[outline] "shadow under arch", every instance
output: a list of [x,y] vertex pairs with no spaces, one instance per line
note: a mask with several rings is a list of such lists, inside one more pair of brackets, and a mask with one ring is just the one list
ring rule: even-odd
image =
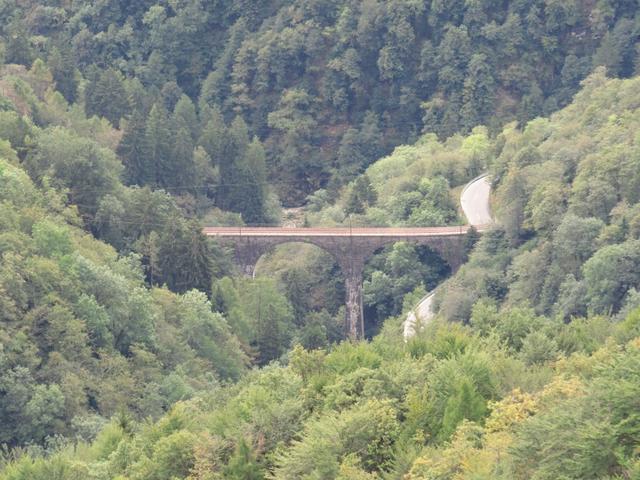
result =
[[[290,302],[294,312],[294,321],[298,327],[303,328],[309,316],[316,312],[324,311],[335,319],[344,305],[345,290],[344,286],[345,280],[341,268],[333,256],[325,250],[315,245],[304,242],[292,242],[275,246],[260,257],[256,265],[254,275],[258,277],[277,278]],[[344,312],[339,323],[339,331],[335,331],[330,337],[335,341],[342,339],[344,332]]]

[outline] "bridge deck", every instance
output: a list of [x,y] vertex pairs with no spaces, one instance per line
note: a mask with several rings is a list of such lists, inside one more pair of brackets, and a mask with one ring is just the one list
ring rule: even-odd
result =
[[[388,227],[356,227],[352,228],[346,227],[321,228],[317,227],[306,228],[284,227],[204,227],[203,232],[206,236],[231,237],[347,237],[351,236],[364,237],[412,237],[465,235],[471,226],[465,225],[463,226],[433,227],[406,227],[402,228]],[[478,231],[484,230],[484,226],[476,226]]]

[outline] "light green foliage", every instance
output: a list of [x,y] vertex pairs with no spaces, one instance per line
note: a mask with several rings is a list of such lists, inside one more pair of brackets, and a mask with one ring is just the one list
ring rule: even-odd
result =
[[[322,224],[338,222],[343,223],[404,226],[437,226],[459,221],[456,203],[451,197],[450,187],[460,185],[485,169],[493,154],[493,149],[486,128],[478,126],[468,138],[455,137],[441,144],[433,134],[423,135],[415,145],[398,147],[392,154],[379,160],[373,164],[347,188],[343,192],[335,207],[327,207],[321,190],[308,199],[315,204],[309,211],[321,211],[308,216],[312,224]],[[341,215],[333,210],[339,206]],[[314,206],[320,200],[320,205]]]
[[[581,354],[564,363],[556,377],[543,389],[527,395],[517,390],[501,390],[500,383],[515,381],[522,389],[531,375],[524,370],[512,379],[520,360],[508,357],[489,344],[477,344],[470,331],[443,324],[426,332],[424,338],[432,352],[441,352],[454,336],[468,347],[451,349],[446,355],[424,353],[414,360],[379,338],[372,344],[342,344],[329,353],[294,348],[290,367],[271,366],[243,377],[240,382],[177,405],[158,422],[136,426],[123,416],[107,425],[90,448],[82,447],[75,453],[63,450],[45,459],[24,457],[3,469],[0,478],[37,478],[38,472],[56,471],[66,480],[81,472],[103,472],[101,478],[211,479],[224,478],[378,478],[387,474],[413,474],[442,468],[442,462],[461,462],[445,472],[456,472],[464,478],[492,478],[491,474],[480,476],[490,468],[494,478],[553,478],[556,471],[566,472],[567,478],[582,478],[590,472],[632,471],[633,447],[638,429],[635,382],[637,344],[605,347],[592,356]],[[529,348],[537,331],[524,338],[522,353],[534,352],[539,369],[555,358],[546,359]],[[580,370],[588,386],[564,374]],[[497,315],[496,310],[483,314],[477,307],[474,317]],[[547,445],[563,454],[545,455]],[[631,315],[625,324],[627,330],[637,323]],[[572,455],[579,455],[582,462],[566,461]],[[455,450],[456,457],[449,457],[448,448]],[[484,345],[486,351],[477,351],[477,345]]]
[[[425,247],[419,247],[403,242],[398,242],[372,258],[365,272],[364,291],[364,304],[372,310],[371,321],[372,326],[390,316],[399,314],[404,311],[406,295],[418,289],[430,290],[436,286],[439,282],[449,271],[448,266],[437,254]],[[407,305],[409,309],[416,305]]]
[[[38,189],[21,169],[0,159],[0,197],[4,214],[0,226],[1,249],[0,276],[0,337],[2,346],[0,352],[1,441],[11,446],[33,443],[39,444],[56,435],[71,437],[85,433],[84,420],[91,411],[107,417],[122,409],[131,409],[137,417],[159,416],[176,401],[192,396],[196,390],[210,386],[215,378],[239,378],[248,361],[223,317],[213,312],[204,294],[194,291],[179,297],[163,289],[152,292],[145,287],[139,255],[119,256],[112,248],[93,239],[77,227],[81,222],[74,210],[64,207],[58,194],[47,186]],[[100,150],[94,145],[83,141],[75,144],[79,155]],[[25,460],[20,468],[36,468],[38,461]]]
[[293,443],[289,452],[278,459],[274,477],[280,479],[309,478],[331,478],[337,476],[342,458],[349,453],[357,454],[366,470],[383,470],[391,455],[391,442],[397,428],[396,412],[388,403],[375,400],[370,400],[337,415],[330,414],[319,420],[309,423],[301,439]]
[[92,140],[80,137],[68,130],[57,127],[42,131],[37,135],[35,147],[31,151],[26,162],[29,173],[35,179],[43,183],[45,177],[49,177],[56,186],[69,189],[72,202],[77,205],[81,213],[88,215],[94,215],[98,207],[99,200],[106,195],[115,191],[118,185],[118,178],[123,167],[112,151],[102,147]]
[[495,328],[500,339],[510,348],[518,351],[522,348],[525,337],[531,332],[539,330],[544,324],[544,319],[537,317],[531,309],[524,307],[515,307],[499,313],[499,319]]
[[[602,477],[611,474],[617,470],[628,471],[633,468],[633,449],[639,434],[637,409],[638,369],[639,349],[631,344],[628,352],[615,354],[609,361],[606,369],[602,370],[589,385],[585,395],[568,399],[525,423],[513,449],[514,458],[511,467],[512,478],[531,478],[532,474],[537,478],[545,479],[558,478],[559,474],[567,478]],[[518,461],[527,457],[526,463]]]
[[556,342],[552,339],[548,338],[544,333],[537,331],[532,331],[522,341],[521,353],[524,361],[527,365],[539,364],[543,364],[550,361],[555,360],[558,354],[558,348]]
[[496,395],[496,379],[487,354],[470,351],[439,362],[432,372],[424,386],[414,388],[405,400],[408,409],[407,418],[407,427],[410,434],[424,433],[437,440],[447,439],[453,432],[458,423],[466,418],[477,421],[481,421],[486,411],[486,402]]
[[59,257],[63,255],[69,255],[72,251],[72,245],[70,239],[70,233],[68,229],[46,221],[42,221],[33,225],[32,230],[32,235],[36,249],[40,255],[47,257]]
[[260,467],[257,463],[254,455],[246,441],[243,438],[236,447],[234,454],[229,461],[229,463],[224,472],[225,477],[231,480],[262,480],[264,475]]
[[219,299],[216,306],[227,314],[232,331],[244,342],[246,346],[255,349],[256,361],[263,365],[279,358],[286,350],[292,337],[293,315],[291,305],[273,280],[262,277],[253,280],[239,279],[234,284],[228,279],[223,279],[216,287],[216,295]]
[[[484,237],[471,256],[471,261],[461,271],[441,300],[446,317],[467,320],[473,301],[486,296],[500,302],[506,299],[510,305],[530,304],[537,313],[556,314],[567,320],[575,316],[585,316],[589,312],[614,313],[623,308],[627,291],[638,286],[635,246],[636,235],[630,227],[638,201],[636,182],[640,165],[636,154],[639,111],[633,100],[639,79],[610,80],[599,69],[583,83],[583,88],[573,103],[550,118],[531,121],[521,132],[509,125],[496,140],[497,158],[491,162],[496,194],[497,216],[513,250],[502,245],[498,250],[486,250]],[[500,279],[506,274],[510,284],[506,285]]]
[[23,149],[25,145],[25,138],[29,133],[30,129],[28,123],[17,112],[9,110],[10,111],[0,111],[0,138],[9,142],[14,149]]
[[478,421],[482,419],[486,412],[486,406],[485,401],[473,385],[466,379],[462,379],[447,402],[444,412],[441,436],[446,438],[453,433],[460,422],[464,420]]

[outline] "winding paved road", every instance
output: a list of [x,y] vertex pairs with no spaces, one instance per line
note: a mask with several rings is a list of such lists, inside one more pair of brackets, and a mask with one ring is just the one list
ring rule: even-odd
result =
[[475,179],[465,186],[461,194],[460,203],[463,211],[468,221],[468,224],[478,227],[488,225],[493,223],[493,219],[490,212],[490,204],[489,200],[490,196],[491,184],[486,174]]
[[[486,174],[473,180],[465,186],[461,194],[460,201],[461,207],[467,219],[469,225],[475,226],[480,230],[494,222],[490,212],[490,197],[491,185],[488,177]],[[435,290],[428,294],[421,300],[413,311],[409,312],[403,326],[403,335],[406,342],[411,337],[416,334],[416,329],[425,325],[434,315],[432,308],[432,304],[435,293]]]

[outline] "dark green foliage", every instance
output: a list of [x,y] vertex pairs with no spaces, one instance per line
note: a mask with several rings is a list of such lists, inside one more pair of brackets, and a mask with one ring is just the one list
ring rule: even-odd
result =
[[174,144],[171,128],[167,111],[162,102],[156,102],[153,106],[150,112],[146,123],[145,136],[145,145],[146,149],[145,158],[145,163],[146,167],[143,170],[153,186],[168,187],[172,182],[176,170],[173,164],[172,152]]
[[196,169],[194,159],[194,148],[192,134],[187,123],[182,119],[177,119],[174,123],[174,131],[172,135],[173,143],[173,148],[171,152],[171,161],[167,168],[166,183],[170,190],[177,189],[180,194],[188,193],[191,186],[193,192],[197,192],[196,188],[192,188],[196,186]]
[[[638,356],[640,265],[638,80],[607,80],[601,68],[585,79],[593,67],[605,66],[611,76],[630,77],[638,72],[638,5],[631,0],[403,1],[292,0],[52,2],[0,1],[0,94],[0,443],[8,445],[0,460],[1,480],[152,479],[409,479],[635,478],[639,475]],[[435,226],[460,222],[452,190],[488,168],[493,176],[495,213],[502,226],[464,239],[469,261],[439,292],[434,306],[455,325],[432,319],[404,345],[399,319],[450,272],[446,264],[431,250],[400,243],[373,257],[365,271],[364,299],[369,341],[341,344],[344,286],[334,259],[304,250],[278,265],[278,252],[263,261],[278,271],[273,277],[233,278],[230,251],[207,241],[200,222],[260,224],[274,221],[278,194],[288,206],[310,202],[299,218],[310,224]],[[372,164],[397,144],[417,141]],[[567,105],[557,116],[530,121]]]
[[469,130],[476,126],[489,123],[489,115],[492,113],[495,95],[494,89],[495,85],[491,66],[487,62],[487,57],[482,54],[477,54],[472,56],[469,62],[467,75],[464,82],[463,93],[463,105],[461,115],[464,128]]
[[76,101],[78,86],[78,80],[76,74],[76,64],[71,50],[68,44],[61,44],[60,48],[54,47],[49,55],[47,62],[51,72],[56,88],[70,104]]
[[[88,117],[95,115],[103,117],[110,121],[113,126],[118,127],[121,119],[129,112],[129,105],[122,77],[120,73],[112,69],[107,70],[93,73],[89,80],[89,84],[85,88],[85,111]],[[66,74],[72,74],[71,71]]]
[[195,288],[203,291],[209,291],[211,283],[211,264],[210,253],[206,237],[202,234],[200,225],[196,222],[187,222],[180,218],[173,217],[167,222],[167,227],[162,233],[158,243],[158,253],[159,283],[166,283],[172,291],[183,292]]
[[8,41],[6,42],[5,61],[7,63],[12,63],[30,66],[35,58],[33,49],[27,32],[23,24],[15,22],[9,26],[6,31]]
[[122,160],[125,168],[125,178],[128,184],[141,185],[147,185],[153,183],[155,170],[149,162],[146,132],[146,120],[142,112],[137,107],[128,119],[122,138],[118,146],[117,152]]
[[[604,1],[591,4],[546,2],[538,0],[499,4],[483,1],[425,4],[396,2],[335,0],[324,5],[297,0],[290,5],[274,0],[255,3],[236,0],[206,4],[190,0],[178,6],[144,2],[134,7],[118,2],[102,7],[80,3],[59,7],[7,4],[4,17],[12,19],[3,29],[8,61],[30,66],[37,56],[38,34],[52,41],[47,60],[59,89],[68,100],[75,98],[75,66],[88,81],[85,86],[85,112],[105,117],[115,125],[130,112],[122,77],[138,79],[154,100],[161,100],[169,111],[177,107],[194,141],[209,121],[207,110],[217,105],[227,121],[239,115],[247,122],[250,137],[257,135],[265,147],[270,173],[285,204],[297,204],[331,179],[333,185],[345,185],[368,164],[397,144],[413,140],[418,131],[436,132],[444,138],[483,123],[494,130],[516,118],[522,125],[532,118],[567,104],[593,66],[605,65],[611,75],[629,77],[638,69],[636,4]],[[196,99],[202,124],[196,121]],[[208,151],[214,164],[221,160]]]
[[350,214],[360,214],[364,213],[366,207],[373,206],[377,200],[377,195],[369,179],[366,174],[365,174],[358,177],[353,184],[345,207],[345,213]]

